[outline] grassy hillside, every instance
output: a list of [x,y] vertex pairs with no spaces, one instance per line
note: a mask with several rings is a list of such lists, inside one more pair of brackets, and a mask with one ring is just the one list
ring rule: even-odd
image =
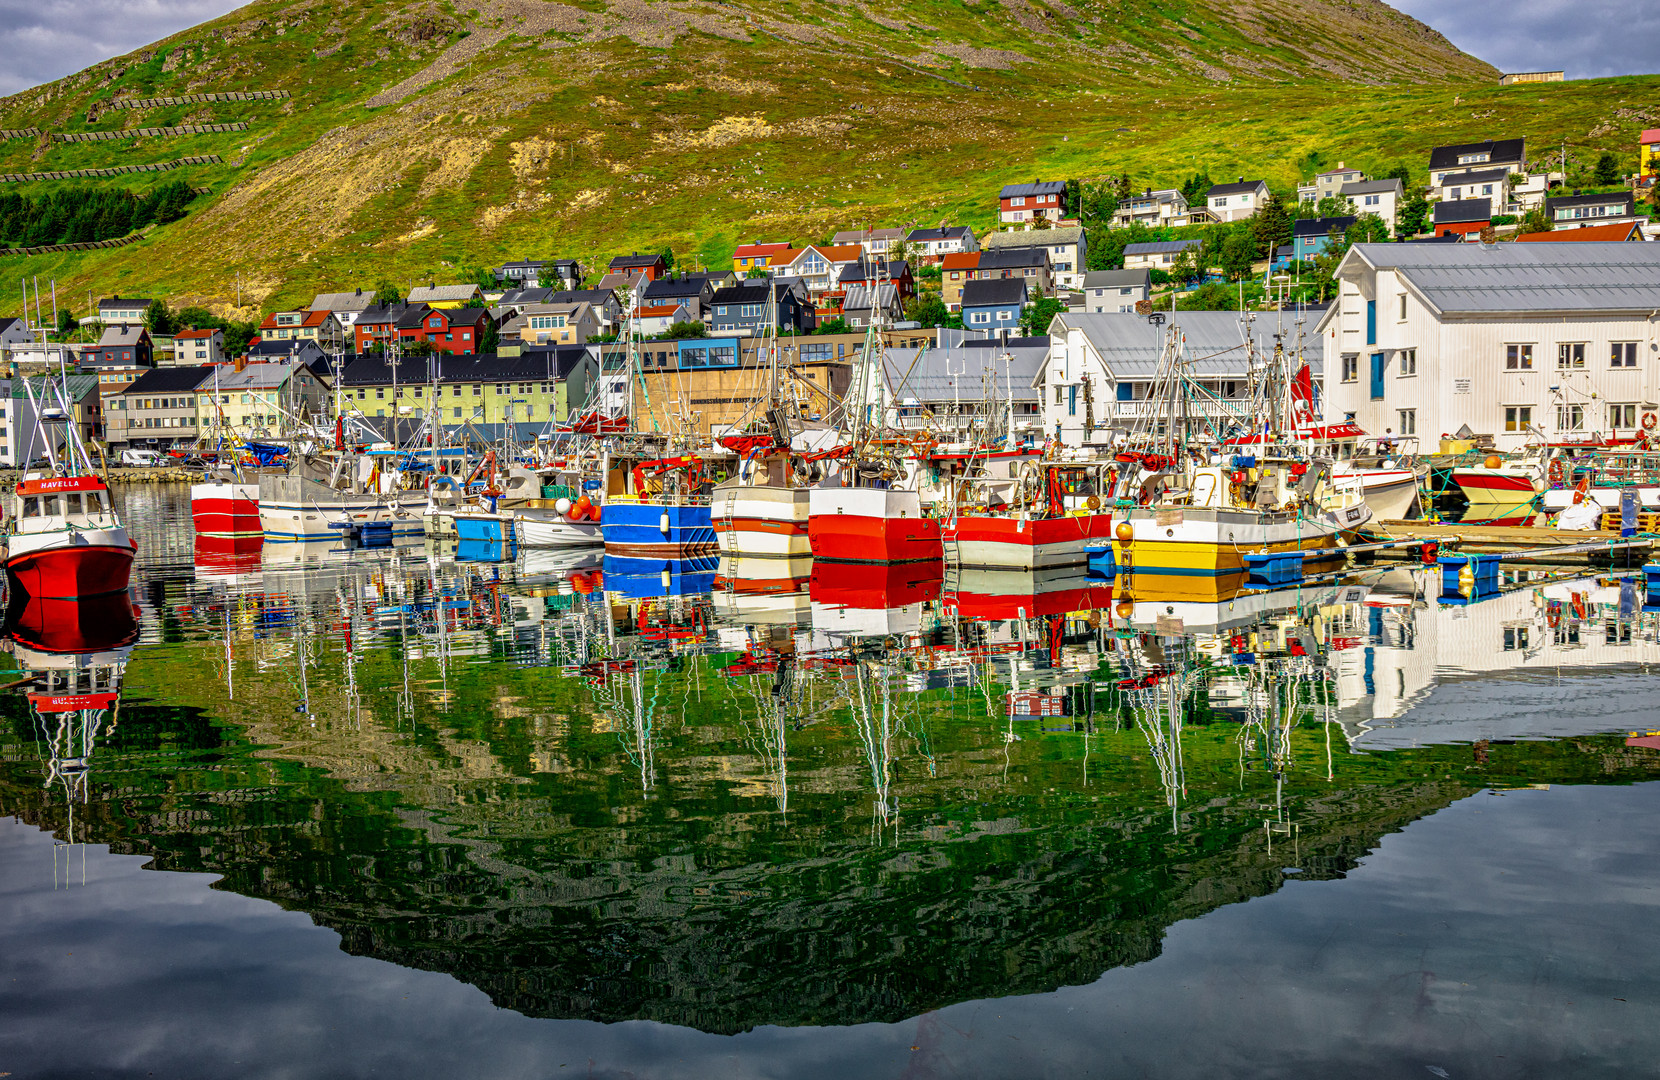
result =
[[[477,4],[263,0],[153,46],[0,101],[0,128],[71,132],[246,121],[245,132],[68,143],[26,137],[0,143],[0,173],[97,168],[217,153],[226,163],[111,179],[5,185],[31,196],[73,183],[140,189],[181,177],[207,192],[184,220],[152,228],[142,242],[110,251],[0,258],[0,276],[57,278],[60,296],[141,292],[230,311],[240,283],[244,314],[331,288],[443,278],[464,267],[537,254],[599,261],[619,251],[672,247],[682,261],[719,261],[740,238],[810,239],[862,223],[992,222],[996,187],[1013,180],[1129,173],[1139,183],[1173,183],[1193,172],[1262,175],[1289,187],[1315,156],[1370,167],[1405,161],[1419,168],[1434,143],[1525,133],[1537,155],[1567,139],[1572,155],[1632,149],[1637,129],[1658,124],[1654,77],[1499,89],[1492,71],[1416,21],[1368,0],[1252,0],[1244,3],[901,0],[885,5],[478,0]],[[101,111],[113,100],[233,90],[289,90],[288,100]]]

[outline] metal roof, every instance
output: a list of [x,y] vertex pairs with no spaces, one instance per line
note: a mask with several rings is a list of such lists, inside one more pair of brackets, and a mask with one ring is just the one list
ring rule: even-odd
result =
[[1499,140],[1488,140],[1478,143],[1437,147],[1432,149],[1429,164],[1430,171],[1442,171],[1459,168],[1458,157],[1485,152],[1489,155],[1488,162],[1478,163],[1474,162],[1464,163],[1465,167],[1475,164],[1517,162],[1525,161],[1525,138]]
[[1343,277],[1355,281],[1366,265],[1399,273],[1435,309],[1441,313],[1652,312],[1660,308],[1660,245],[1647,243],[1593,242],[1566,244],[1364,244],[1353,247],[1338,270]]
[[1506,179],[1510,174],[1510,170],[1502,168],[1473,169],[1462,172],[1449,172],[1443,176],[1442,185],[1467,185],[1479,183],[1500,182]]
[[1062,181],[1037,181],[1033,183],[1005,185],[1000,192],[1000,198],[1006,198],[1065,193],[1066,183]]
[[890,391],[900,398],[929,403],[960,402],[967,404],[977,400],[1037,402],[1041,393],[1032,385],[1049,356],[1049,338],[1012,339],[1006,343],[970,338],[953,345],[923,349],[889,348],[884,351],[884,375]]
[[1399,178],[1391,178],[1376,180],[1365,180],[1346,183],[1339,190],[1339,195],[1368,194],[1391,192],[1400,193],[1404,188]]
[[1129,244],[1124,247],[1123,252],[1126,256],[1134,255],[1149,254],[1179,253],[1189,247],[1201,244],[1203,240],[1197,239],[1187,239],[1185,240],[1149,242]]
[[1011,230],[987,234],[980,242],[984,250],[994,250],[1076,244],[1083,240],[1084,230],[1079,226],[1055,226],[1047,229]]
[[1024,278],[1006,278],[1002,279],[978,279],[965,283],[961,303],[965,309],[971,307],[1010,305],[1024,305],[1027,294],[1027,284]]
[[1082,284],[1083,289],[1115,287],[1147,287],[1150,282],[1150,271],[1146,268],[1123,270],[1108,270],[1092,271],[1085,274]]
[[[1248,372],[1249,354],[1239,313],[1226,311],[1181,311],[1165,314],[1171,322],[1157,327],[1144,316],[1132,313],[1064,313],[1056,317],[1054,326],[1080,330],[1117,380],[1149,381],[1157,375],[1166,333],[1173,324],[1184,332],[1188,370],[1198,377],[1244,378]],[[1310,318],[1302,352],[1316,377],[1322,369],[1323,343]],[[1259,314],[1253,329],[1259,354],[1272,352],[1273,315]],[[1284,312],[1286,341],[1294,342],[1296,313]]]
[[1256,191],[1259,187],[1266,187],[1266,182],[1261,179],[1214,185],[1206,191],[1206,198]]
[[1434,204],[1433,219],[1434,224],[1462,224],[1491,220],[1491,200],[1487,198],[1477,198],[1453,201],[1442,201]]

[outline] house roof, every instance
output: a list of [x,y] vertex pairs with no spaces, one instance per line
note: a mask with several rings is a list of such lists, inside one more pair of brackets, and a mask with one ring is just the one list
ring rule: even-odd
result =
[[1083,279],[1082,287],[1086,289],[1094,288],[1147,287],[1150,282],[1150,271],[1144,267],[1139,269],[1093,271],[1086,273]]
[[321,345],[313,339],[274,339],[268,340],[255,338],[251,341],[246,353],[251,357],[296,356],[302,353],[314,352],[319,354],[323,352]]
[[112,347],[134,346],[147,335],[147,329],[141,324],[123,324],[105,325],[98,343],[99,348]]
[[215,390],[222,392],[279,388],[287,382],[294,369],[301,366],[297,361],[274,361],[247,364],[240,372],[226,365],[220,365],[216,383],[212,380],[207,380],[207,385],[212,385]]
[[1066,186],[1064,181],[1036,181],[1031,183],[1006,185],[1000,190],[999,198],[1007,198],[1064,193]]
[[1206,191],[1206,198],[1249,192],[1266,186],[1266,182],[1261,179],[1214,185]]
[[406,301],[410,303],[431,303],[469,300],[481,294],[482,290],[475,284],[458,284],[452,285],[418,287],[411,289]]
[[331,311],[363,311],[374,305],[374,291],[359,288],[352,292],[321,293],[316,295],[308,309],[314,311],[324,310]]
[[948,239],[959,239],[969,234],[970,230],[965,226],[944,226],[935,228],[921,228],[911,230],[906,237],[907,242],[925,242]]
[[1066,245],[1079,243],[1085,234],[1082,226],[1057,226],[1047,229],[1013,230],[989,233],[982,240],[982,248],[988,250]]
[[[174,340],[186,340],[209,339],[218,334],[222,334],[222,330],[216,328],[200,329],[194,328],[177,333]],[[3,328],[3,323],[0,323],[0,328]]]
[[1433,310],[1446,314],[1636,312],[1647,314],[1660,308],[1660,244],[1611,242],[1535,244],[1363,244],[1354,246],[1338,268],[1338,274],[1355,281],[1366,266],[1397,271]]
[[1293,222],[1292,233],[1293,238],[1302,237],[1325,236],[1335,229],[1342,233],[1357,221],[1356,216],[1334,216],[1332,217],[1300,219]]
[[[1056,325],[1081,332],[1117,380],[1152,380],[1158,372],[1165,335],[1150,327],[1145,317],[1134,313],[1096,313],[1068,312],[1056,315]],[[1222,311],[1181,311],[1169,316],[1184,335],[1189,371],[1200,377],[1246,376],[1251,362],[1239,313]],[[1316,334],[1305,340],[1304,357],[1317,374],[1321,366],[1321,342]]]
[[1026,298],[1026,283],[1022,278],[973,280],[966,282],[961,301],[964,307],[989,306],[1024,305]]
[[1660,144],[1660,128],[1646,129],[1642,131],[1639,137],[1639,143],[1645,145]]
[[788,242],[780,243],[758,243],[739,245],[734,250],[734,258],[740,258],[771,255],[781,251],[791,250],[791,246]]
[[374,305],[362,311],[355,323],[358,326],[395,323],[409,306],[402,302],[388,305]]
[[1543,242],[1569,242],[1573,243],[1642,241],[1642,231],[1638,222],[1616,222],[1605,224],[1563,229],[1551,231],[1521,234],[1515,237],[1516,242],[1538,243]]
[[684,309],[684,304],[672,304],[666,304],[642,306],[636,309],[634,313],[636,317],[647,318],[671,317]]
[[922,349],[891,347],[884,349],[883,372],[889,391],[899,399],[924,403],[975,400],[1034,402],[1041,396],[1033,384],[1049,355],[1049,337],[1008,339],[963,338]]
[[128,394],[141,395],[153,393],[186,392],[195,390],[204,380],[210,377],[214,369],[214,365],[191,365],[193,366],[156,368],[143,373],[121,392]]
[[499,306],[513,306],[521,304],[546,302],[555,294],[556,290],[550,287],[532,287],[504,291],[499,301]]
[[1442,201],[1434,204],[1433,223],[1438,224],[1455,224],[1487,221],[1491,219],[1491,201],[1485,198],[1451,201]]
[[842,306],[842,310],[868,310],[874,307],[891,308],[897,303],[897,295],[895,287],[892,282],[883,282],[876,286],[861,284],[851,285],[846,291]]
[[869,280],[877,275],[879,266],[882,274],[891,280],[899,279],[910,273],[908,261],[899,259],[882,260],[878,259],[861,260],[845,268],[838,280],[843,284]]
[[1049,261],[1048,251],[1046,247],[1023,246],[981,251],[977,270],[1022,268],[1036,266],[1047,266]]
[[660,302],[672,298],[676,299],[700,296],[712,285],[708,278],[703,276],[689,276],[682,278],[662,278],[649,282],[643,294],[643,300],[648,303],[655,301]]
[[1375,194],[1387,192],[1402,193],[1403,189],[1402,182],[1397,178],[1392,177],[1387,179],[1354,181],[1344,184],[1339,191],[1339,195]]
[[406,305],[398,315],[395,325],[397,329],[416,329],[420,327],[429,313],[433,310],[423,303]]
[[615,292],[626,290],[631,286],[631,279],[623,274],[612,272],[603,276],[598,284],[598,289]]
[[1633,211],[1635,199],[1631,191],[1620,191],[1618,192],[1586,194],[1552,197],[1545,200],[1547,210],[1579,206],[1600,206],[1618,203],[1625,207],[1628,214]]
[[607,288],[596,288],[592,289],[559,291],[546,298],[545,302],[555,304],[586,303],[596,308],[616,300],[616,292]]
[[1161,241],[1138,243],[1126,245],[1123,251],[1124,255],[1176,254],[1189,247],[1202,244],[1202,240],[1196,238],[1172,241]]
[[1495,163],[1516,163],[1525,160],[1525,138],[1499,140],[1487,140],[1483,142],[1437,147],[1431,151],[1429,166],[1430,171],[1442,171],[1460,168],[1459,156],[1486,151],[1489,155],[1489,161]]
[[973,269],[978,267],[981,252],[968,252],[948,253],[943,256],[941,265],[943,270],[954,270]]
[[710,304],[748,304],[767,303],[769,296],[769,289],[776,288],[780,296],[790,293],[790,286],[762,281],[752,284],[748,283],[721,287],[713,295]]
[[1357,168],[1343,167],[1324,171],[1316,174],[1317,177],[1326,176],[1334,176],[1345,175],[1351,173],[1363,173],[1363,171]]
[[148,298],[135,298],[131,297],[125,298],[118,296],[99,300],[98,307],[100,311],[112,308],[119,308],[148,307],[153,301]]
[[1484,169],[1471,169],[1461,172],[1454,172],[1446,174],[1442,180],[1443,185],[1464,185],[1480,183],[1494,183],[1504,181],[1510,174],[1510,170],[1503,168],[1488,168]]
[[656,254],[641,255],[637,252],[626,256],[617,256],[612,258],[608,265],[611,270],[632,269],[642,269],[654,266],[663,256]]
[[390,385],[395,381],[400,384],[427,384],[435,380],[442,384],[456,383],[551,380],[563,377],[588,354],[584,346],[554,346],[526,347],[518,357],[492,353],[461,355],[434,354],[428,357],[403,357],[394,367],[383,354],[355,354],[343,358],[338,379],[340,386]]

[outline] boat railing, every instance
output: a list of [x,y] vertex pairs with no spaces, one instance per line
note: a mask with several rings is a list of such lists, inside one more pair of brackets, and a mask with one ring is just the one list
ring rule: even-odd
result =
[[604,502],[622,505],[646,505],[670,507],[677,506],[711,506],[711,496],[699,493],[682,495],[666,494],[656,494],[644,495],[624,494],[607,496]]

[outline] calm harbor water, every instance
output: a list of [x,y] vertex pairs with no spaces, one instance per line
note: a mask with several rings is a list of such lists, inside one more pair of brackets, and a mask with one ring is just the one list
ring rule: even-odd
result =
[[[1653,1068],[1660,970],[1660,737],[1657,624],[1629,577],[1563,573],[1507,581],[1505,594],[1475,605],[1441,603],[1429,575],[1402,568],[1210,606],[1073,579],[1013,601],[973,575],[888,583],[884,613],[801,598],[710,594],[705,573],[662,578],[530,551],[508,561],[464,562],[428,549],[213,553],[195,549],[182,488],[132,488],[121,495],[142,549],[136,632],[116,614],[84,621],[79,652],[59,653],[63,622],[13,617],[7,681],[66,663],[114,673],[120,701],[99,712],[55,712],[45,695],[0,697],[0,1073],[35,1076],[639,1076],[643,1077],[1478,1076],[1624,1075]],[[875,583],[822,580],[813,595],[844,602]]]

